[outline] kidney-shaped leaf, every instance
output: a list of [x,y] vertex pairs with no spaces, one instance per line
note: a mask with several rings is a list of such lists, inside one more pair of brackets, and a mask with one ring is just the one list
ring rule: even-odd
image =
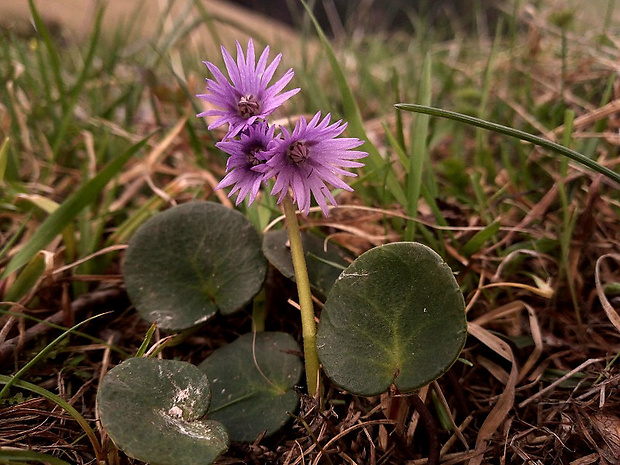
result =
[[261,332],[253,334],[245,334],[230,344],[218,349],[199,366],[207,375],[211,382],[213,398],[209,417],[224,424],[232,441],[253,441],[262,433],[271,434],[281,428],[290,418],[288,414],[296,409],[299,399],[293,388],[299,381],[302,371],[302,363],[297,355],[299,348],[296,342],[289,334],[278,332]]
[[427,384],[441,375],[454,363],[463,347],[466,336],[466,325],[464,299],[451,270],[439,255],[424,245],[410,242],[401,242],[376,247],[358,257],[340,276],[334,285],[323,308],[317,339],[318,354],[326,374],[336,384],[352,393],[369,396],[385,392],[393,383],[400,392],[407,392]]
[[[302,243],[304,249],[310,284],[317,291],[326,296],[343,269],[348,266],[347,255],[344,251],[331,243],[327,243],[327,249],[324,248],[324,242],[320,237],[308,232],[302,232]],[[294,279],[294,271],[290,248],[288,244],[287,230],[268,231],[263,237],[263,251],[267,259],[287,278]]]
[[192,364],[180,361],[145,358],[132,358],[109,371],[100,384],[98,394],[98,406],[101,422],[116,445],[129,456],[153,465],[202,465],[211,463],[228,448],[229,440],[225,429],[221,423],[210,420],[201,420],[209,406],[211,395],[210,386],[206,375]]
[[240,213],[213,202],[195,202],[181,205],[158,214],[147,221],[132,237],[125,257],[124,278],[129,296],[142,317],[151,322],[157,321],[159,326],[165,329],[180,330],[194,326],[205,321],[219,310],[222,314],[230,314],[247,304],[260,290],[265,278],[267,263],[262,253],[260,237],[248,220]]

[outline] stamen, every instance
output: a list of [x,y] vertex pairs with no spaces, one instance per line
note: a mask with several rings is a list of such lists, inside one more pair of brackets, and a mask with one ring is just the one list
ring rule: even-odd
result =
[[298,164],[306,160],[309,156],[309,150],[303,141],[296,141],[288,147],[286,153],[288,158],[295,163]]
[[257,158],[257,156],[256,156],[261,149],[258,147],[256,147],[252,149],[247,153],[247,161],[250,166],[257,166],[264,162]]
[[243,118],[248,118],[260,114],[261,108],[260,104],[254,95],[248,94],[240,98],[237,106],[239,113]]

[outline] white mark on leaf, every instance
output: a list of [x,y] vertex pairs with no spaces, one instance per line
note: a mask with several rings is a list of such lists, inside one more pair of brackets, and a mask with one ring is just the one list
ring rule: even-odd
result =
[[338,280],[344,279],[347,278],[352,278],[356,277],[361,278],[367,277],[371,274],[367,272],[351,272],[343,271],[341,275],[339,276]]
[[182,417],[182,411],[178,406],[174,406],[169,409],[168,414],[173,417]]

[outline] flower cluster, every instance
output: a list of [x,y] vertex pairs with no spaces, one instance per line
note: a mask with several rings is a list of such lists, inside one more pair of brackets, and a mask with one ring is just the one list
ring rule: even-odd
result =
[[221,108],[205,111],[197,116],[218,116],[208,129],[212,129],[228,124],[228,130],[222,141],[215,145],[230,156],[226,168],[227,173],[215,189],[233,186],[229,195],[238,192],[236,205],[249,196],[250,205],[256,198],[261,186],[271,179],[275,181],[270,195],[278,195],[279,204],[289,192],[303,214],[308,215],[312,195],[326,216],[328,214],[327,201],[336,205],[336,201],[325,183],[349,191],[353,189],[339,177],[356,175],[344,169],[364,166],[356,160],[367,156],[366,152],[353,150],[364,143],[360,139],[339,137],[348,126],[340,120],[330,124],[331,117],[330,113],[321,119],[321,113],[317,112],[309,122],[301,115],[291,133],[285,128],[267,124],[267,117],[285,101],[297,93],[299,88],[282,92],[295,74],[291,68],[274,84],[269,86],[281,58],[281,53],[268,65],[269,46],[265,48],[256,63],[253,40],[249,39],[246,55],[237,41],[237,62],[223,46],[222,53],[230,82],[213,63],[204,62],[215,79],[207,79],[207,92],[197,96]]

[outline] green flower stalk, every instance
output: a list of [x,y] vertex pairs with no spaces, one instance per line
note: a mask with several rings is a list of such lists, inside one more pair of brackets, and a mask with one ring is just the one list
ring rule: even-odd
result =
[[298,293],[301,316],[306,376],[309,395],[313,396],[317,395],[318,383],[319,363],[316,346],[316,325],[311,291],[299,226],[292,198],[287,194],[283,200],[285,218]]

